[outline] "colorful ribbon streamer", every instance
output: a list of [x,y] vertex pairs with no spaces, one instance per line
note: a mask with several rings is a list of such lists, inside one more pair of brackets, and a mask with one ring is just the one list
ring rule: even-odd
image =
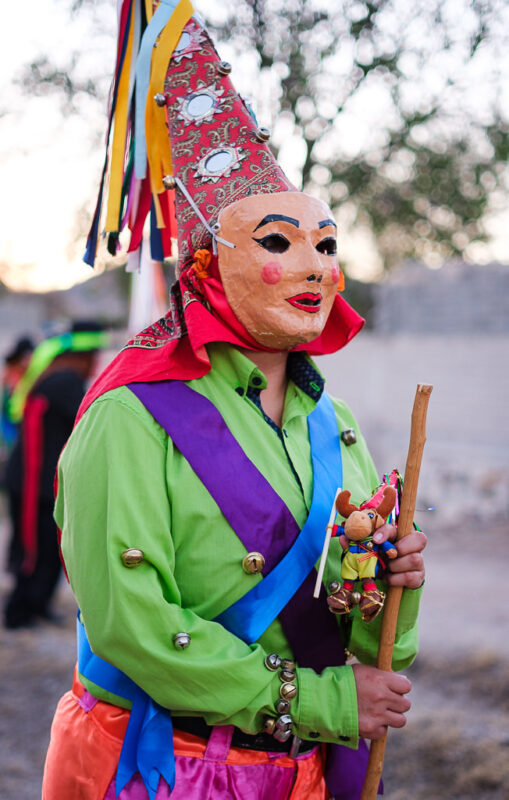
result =
[[[108,248],[111,254],[117,253],[119,231],[127,224],[131,232],[129,251],[138,249],[146,217],[150,212],[152,257],[158,261],[171,255],[171,231],[160,235],[153,231],[167,228],[166,191],[161,179],[172,172],[171,152],[166,123],[166,108],[157,104],[154,99],[156,94],[162,94],[169,61],[185,26],[194,13],[191,0],[161,0],[153,14],[151,0],[118,0],[118,28],[116,65],[110,93],[110,107],[106,139],[106,153],[100,183],[98,198],[87,242],[84,261],[93,267],[95,263],[106,183],[108,183],[105,231],[108,235]],[[138,197],[152,194],[151,202],[138,203]]]

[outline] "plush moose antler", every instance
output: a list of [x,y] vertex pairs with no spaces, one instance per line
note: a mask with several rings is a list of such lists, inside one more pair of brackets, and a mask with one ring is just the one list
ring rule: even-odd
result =
[[[378,506],[372,508],[368,507],[360,508],[350,502],[351,492],[347,490],[340,492],[336,501],[336,508],[339,514],[346,520],[355,512],[363,513],[369,510],[375,512],[383,520],[385,520],[396,504],[397,493],[394,487],[389,485],[384,488],[382,499]],[[379,523],[376,527],[380,527]]]
[[366,507],[360,508],[349,502],[351,492],[347,490],[342,491],[338,496],[336,503],[336,507],[338,511],[346,520],[344,527],[345,535],[351,540],[357,541],[371,535],[371,534],[385,523],[385,519],[395,506],[397,495],[396,489],[391,486],[386,486],[383,492],[383,496],[377,507]]
[[384,521],[393,509],[395,507],[397,496],[397,490],[392,486],[389,485],[384,488],[382,500],[375,509],[377,513]]
[[356,506],[350,502],[351,492],[347,490],[343,490],[338,494],[336,501],[336,508],[338,513],[346,520],[350,515],[352,513],[359,510],[358,506]]

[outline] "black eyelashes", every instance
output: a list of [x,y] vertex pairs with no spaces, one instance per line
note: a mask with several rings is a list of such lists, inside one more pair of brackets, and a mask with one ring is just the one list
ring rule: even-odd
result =
[[[283,235],[279,233],[272,233],[260,238],[253,237],[252,239],[269,252],[276,254],[281,254],[286,252],[290,246],[289,240]],[[331,256],[337,254],[337,243],[334,237],[330,236],[324,238],[316,245],[316,249],[319,253]]]
[[269,234],[259,239],[253,237],[253,240],[260,244],[263,248],[272,253],[281,254],[287,251],[290,245],[290,243],[286,237],[278,233]]

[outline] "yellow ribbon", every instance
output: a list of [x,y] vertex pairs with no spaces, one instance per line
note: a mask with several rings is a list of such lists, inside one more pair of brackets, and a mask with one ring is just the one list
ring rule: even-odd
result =
[[194,9],[190,0],[180,0],[160,36],[152,58],[151,77],[145,112],[145,128],[147,147],[147,153],[151,179],[151,186],[153,194],[159,194],[165,191],[162,180],[165,174],[172,174],[171,151],[168,132],[166,124],[166,108],[157,106],[154,100],[154,95],[164,93],[164,84],[170,58],[176,47],[181,36],[183,29],[193,14]]
[[118,230],[124,168],[125,151],[128,117],[130,70],[132,56],[134,29],[134,23],[132,18],[131,21],[127,46],[118,87],[117,104],[115,111],[114,130],[111,160],[109,190],[105,228],[106,232],[113,232]]

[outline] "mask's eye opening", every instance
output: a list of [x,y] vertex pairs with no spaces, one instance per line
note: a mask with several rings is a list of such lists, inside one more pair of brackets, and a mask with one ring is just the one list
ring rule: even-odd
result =
[[320,241],[316,246],[316,249],[319,253],[327,255],[335,255],[337,252],[337,243],[335,237],[329,236]]
[[253,237],[253,240],[269,252],[277,254],[281,254],[287,251],[290,246],[289,240],[284,235],[277,233],[269,234],[259,239]]

